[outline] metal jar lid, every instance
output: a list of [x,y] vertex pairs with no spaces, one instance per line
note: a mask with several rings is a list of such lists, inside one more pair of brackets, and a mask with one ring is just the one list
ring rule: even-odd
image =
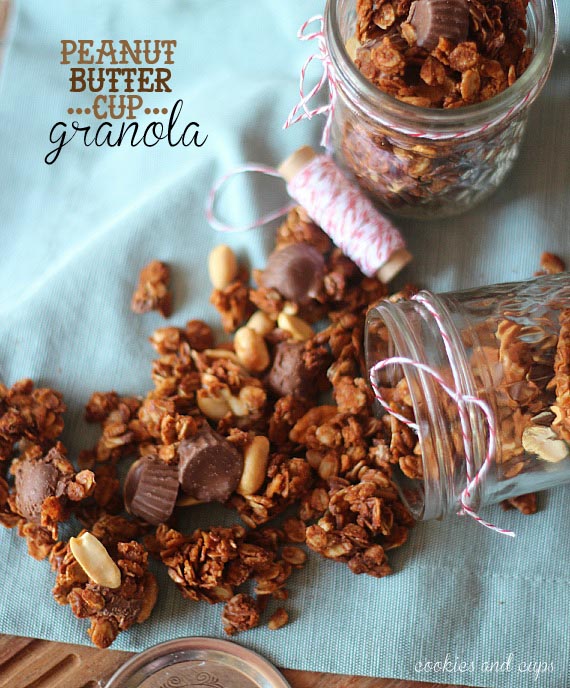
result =
[[260,655],[233,642],[203,637],[190,637],[177,639],[156,645],[127,661],[111,678],[104,688],[291,688],[289,684],[278,670]]

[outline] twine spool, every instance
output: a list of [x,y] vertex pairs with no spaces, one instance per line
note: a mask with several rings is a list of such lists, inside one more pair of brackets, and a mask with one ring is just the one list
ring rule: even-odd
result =
[[391,281],[412,258],[400,233],[392,223],[379,212],[360,188],[346,177],[329,155],[318,155],[310,146],[302,146],[279,166],[278,171],[286,181],[288,193],[304,208],[313,221],[321,227],[341,250],[369,277],[375,276],[384,283]]
[[[206,207],[206,218],[214,229],[221,232],[243,231],[263,226],[270,221],[281,217],[298,204],[303,207],[311,219],[327,233],[333,241],[361,270],[367,277],[376,277],[384,283],[391,281],[402,268],[412,260],[412,255],[407,251],[404,240],[399,232],[388,219],[381,215],[357,184],[350,182],[329,155],[318,155],[310,146],[303,146],[284,161],[277,170],[268,166],[250,163],[241,166],[221,177],[210,191]],[[232,177],[247,172],[256,172],[284,179],[287,183],[287,190],[294,202],[268,213],[245,227],[237,227],[223,222],[216,217],[214,210],[217,195],[225,182]]]

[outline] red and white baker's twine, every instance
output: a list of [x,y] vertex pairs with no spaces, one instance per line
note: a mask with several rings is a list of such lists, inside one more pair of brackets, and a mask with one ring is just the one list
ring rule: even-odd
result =
[[[317,40],[318,52],[311,55],[304,63],[301,70],[299,86],[300,101],[291,111],[283,127],[285,129],[304,119],[309,119],[320,114],[327,114],[327,119],[323,131],[321,142],[321,146],[328,146],[337,93],[336,80],[324,34],[324,19],[322,15],[315,15],[303,23],[297,34],[298,39],[304,41]],[[318,83],[305,95],[305,83],[306,73],[310,65],[314,60],[321,61],[323,71]],[[328,83],[329,89],[329,102],[325,105],[310,109],[307,103]],[[319,30],[311,33],[305,33],[308,26],[315,22],[319,22]]]
[[262,216],[253,222],[245,226],[239,227],[225,223],[218,219],[215,214],[215,205],[216,197],[222,186],[231,178],[240,174],[252,172],[256,172],[283,179],[279,171],[269,166],[253,163],[247,163],[237,167],[232,170],[218,179],[212,187],[209,192],[205,210],[208,223],[217,231],[224,232],[231,232],[244,231],[260,227],[270,222],[283,216],[298,204],[290,202],[276,210],[268,213]]
[[[461,508],[459,514],[466,514],[482,525],[496,532],[514,537],[515,533],[510,530],[501,528],[481,518],[471,506],[480,486],[492,464],[495,455],[497,443],[497,430],[495,418],[492,410],[486,402],[474,396],[461,394],[458,390],[450,388],[441,375],[430,366],[406,357],[394,356],[379,362],[370,369],[370,380],[376,399],[385,410],[419,435],[419,425],[393,410],[383,397],[377,382],[379,372],[388,366],[393,365],[409,366],[422,371],[432,377],[446,394],[457,403],[461,423],[466,462],[467,484],[460,495]],[[485,458],[479,470],[475,472],[468,427],[467,410],[469,404],[478,407],[485,416],[489,432],[489,439]],[[435,308],[419,293],[413,298],[421,303],[434,318],[441,333],[448,356],[456,385],[458,386],[458,379],[455,368],[452,343],[441,318]]]
[[350,182],[330,157],[326,155],[319,155],[314,158],[290,181],[287,188],[291,196],[305,209],[316,224],[323,228],[341,250],[356,263],[366,276],[371,277],[386,263],[394,252],[405,247],[405,243],[401,235],[388,219],[381,215],[368,198],[355,183]]
[[[312,119],[314,115],[327,114],[320,145],[327,147],[330,140],[330,135],[338,90],[338,78],[334,71],[324,32],[324,18],[320,15],[316,15],[304,22],[297,34],[298,39],[305,41],[317,40],[318,52],[310,56],[305,62],[301,70],[299,88],[301,99],[289,114],[283,128],[287,128],[304,119]],[[389,126],[400,133],[406,134],[413,138],[423,138],[431,140],[452,140],[476,136],[499,124],[508,119],[517,111],[533,100],[542,87],[542,83],[536,83],[521,101],[517,102],[503,115],[480,126],[454,132],[437,132],[407,128],[397,122],[389,121]],[[305,95],[305,81],[307,69],[313,60],[321,61],[323,68],[323,72],[318,83]],[[309,102],[328,82],[329,89],[329,101],[326,105],[310,109]],[[312,22],[319,22],[320,26],[319,30],[306,35],[305,31]],[[300,109],[304,111],[299,114]]]
[[264,165],[248,164],[236,168],[219,179],[210,191],[206,208],[206,216],[211,226],[218,231],[238,231],[259,227],[274,219],[281,217],[298,204],[303,207],[314,222],[323,228],[337,246],[356,263],[364,274],[371,278],[386,263],[394,252],[405,247],[405,243],[399,232],[388,219],[382,216],[356,184],[351,183],[328,155],[317,155],[288,183],[287,190],[294,201],[263,216],[245,227],[237,227],[224,223],[216,217],[214,208],[217,194],[224,183],[232,176],[247,172],[260,172],[274,177],[283,178],[276,169]]
[[421,130],[412,130],[398,126],[393,127],[400,132],[410,136],[412,138],[426,138],[432,140],[439,140],[443,139],[450,140],[460,139],[479,135],[505,121],[509,119],[516,111],[520,109],[537,93],[539,89],[535,87],[519,102],[515,103],[506,113],[499,118],[488,122],[482,126],[452,133],[440,133]]

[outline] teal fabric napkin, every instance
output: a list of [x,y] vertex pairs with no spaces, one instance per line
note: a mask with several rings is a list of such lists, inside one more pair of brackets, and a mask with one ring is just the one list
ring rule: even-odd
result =
[[[63,440],[73,456],[94,443],[98,431],[83,421],[83,407],[93,390],[115,389],[127,395],[148,391],[153,354],[146,337],[165,322],[156,313],[138,317],[129,311],[129,300],[140,267],[154,257],[174,266],[175,326],[195,317],[217,324],[217,315],[209,304],[205,264],[209,250],[222,239],[206,224],[203,207],[209,187],[223,173],[246,159],[275,165],[302,143],[317,145],[323,121],[318,118],[282,132],[281,125],[297,99],[299,67],[313,48],[295,39],[301,21],[322,10],[322,1],[226,0],[52,0],[21,0],[12,16],[0,94],[0,377],[9,384],[25,376],[62,391],[69,408]],[[312,555],[306,568],[291,578],[290,624],[276,633],[261,627],[237,637],[238,642],[261,652],[281,667],[504,688],[570,686],[568,616],[570,605],[570,487],[561,487],[541,496],[539,513],[531,517],[489,508],[487,516],[518,534],[512,541],[458,517],[417,525],[408,544],[390,557],[396,573],[382,580],[351,574],[346,568]],[[433,223],[399,222],[417,259],[401,277],[436,291],[531,277],[542,250],[555,251],[570,261],[569,133],[570,65],[566,48],[570,30],[570,5],[561,3],[561,41],[550,81],[533,109],[521,154],[509,179],[487,204],[460,218]],[[69,65],[60,65],[61,39],[176,39],[169,94],[148,94],[143,107],[171,107],[177,98],[184,101],[180,122],[196,121],[207,142],[201,147],[86,147],[78,140],[70,141],[53,165],[45,164],[52,124],[73,119],[66,109],[92,107],[92,95],[69,92]],[[86,625],[50,598],[54,577],[47,564],[28,558],[24,541],[12,531],[0,531],[0,632],[87,644]],[[220,607],[185,602],[163,571],[159,571],[161,594],[152,620],[121,635],[113,647],[138,651],[160,641],[186,635],[222,636]],[[238,223],[284,201],[284,185],[253,177],[230,182],[219,212]],[[223,236],[250,266],[261,266],[273,240],[266,229]],[[200,507],[187,511],[182,528],[233,522],[235,516],[220,508]]]

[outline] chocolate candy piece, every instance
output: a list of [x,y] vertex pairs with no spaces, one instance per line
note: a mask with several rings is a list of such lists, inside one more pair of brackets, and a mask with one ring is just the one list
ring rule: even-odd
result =
[[325,262],[321,253],[312,245],[305,243],[294,243],[272,253],[269,257],[261,278],[262,286],[275,289],[288,300],[301,304],[308,303],[312,298],[316,297],[322,285],[325,269]]
[[303,356],[306,345],[302,342],[293,342],[286,340],[276,346],[273,364],[267,376],[267,383],[272,392],[278,396],[290,395],[309,399],[315,396],[319,390],[314,385],[315,372],[307,369]]
[[417,45],[430,51],[436,48],[440,38],[445,38],[455,43],[460,43],[467,39],[469,27],[469,0],[417,0],[411,4],[408,21],[415,30],[417,39]]
[[124,496],[125,506],[128,512],[153,525],[157,525],[168,520],[173,510],[177,498],[179,486],[178,481],[178,467],[150,457],[144,457],[134,462],[131,466],[126,477],[124,487]]
[[26,459],[20,462],[17,467],[15,477],[16,499],[16,506],[20,514],[30,522],[40,523],[41,518],[41,508],[45,497],[55,496],[60,476],[60,472],[52,463],[41,460]]
[[238,486],[243,468],[243,458],[237,450],[223,437],[212,430],[208,424],[205,424],[193,438],[184,440],[179,444],[179,481],[183,491],[187,494],[202,502],[216,501],[225,502]]

